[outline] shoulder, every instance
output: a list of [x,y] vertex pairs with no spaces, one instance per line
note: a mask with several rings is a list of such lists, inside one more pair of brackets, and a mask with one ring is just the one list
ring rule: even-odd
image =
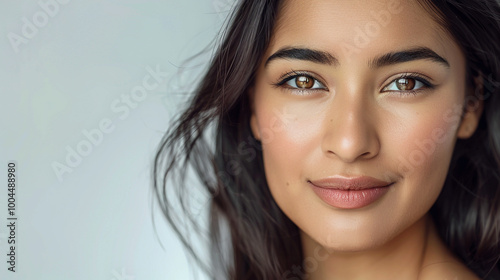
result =
[[480,278],[476,275],[467,267],[463,264],[459,262],[455,261],[444,261],[446,262],[441,262],[429,264],[423,267],[420,273],[418,280],[480,280]]

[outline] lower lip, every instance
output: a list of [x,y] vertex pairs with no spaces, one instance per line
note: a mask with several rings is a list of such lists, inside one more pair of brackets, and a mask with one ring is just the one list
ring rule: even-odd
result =
[[360,190],[342,190],[330,188],[325,188],[319,187],[310,183],[314,192],[324,201],[328,204],[332,206],[337,208],[348,209],[352,209],[361,208],[369,205],[376,201],[386,193],[389,189],[392,184],[384,187],[378,187]]

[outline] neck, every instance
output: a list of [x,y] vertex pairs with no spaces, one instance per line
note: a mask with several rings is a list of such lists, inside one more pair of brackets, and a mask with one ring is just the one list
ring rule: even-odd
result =
[[336,280],[347,279],[369,279],[373,280],[382,279],[417,279],[423,267],[428,263],[430,258],[434,260],[436,256],[448,256],[449,253],[442,241],[441,241],[430,217],[425,216],[393,239],[380,247],[360,252],[342,252],[326,249],[302,232],[302,239],[304,255],[304,270],[307,271],[307,279],[311,280],[328,279]]

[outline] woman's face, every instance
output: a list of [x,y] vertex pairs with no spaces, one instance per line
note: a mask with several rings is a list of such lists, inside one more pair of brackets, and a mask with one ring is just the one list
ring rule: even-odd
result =
[[390,240],[410,227],[425,215],[438,197],[443,185],[457,137],[467,138],[474,132],[477,122],[477,114],[468,113],[460,120],[466,92],[464,55],[451,38],[417,2],[409,1],[311,0],[307,1],[289,0],[281,7],[271,42],[257,73],[255,85],[251,90],[253,110],[251,125],[253,133],[262,142],[266,179],[274,199],[287,216],[310,238],[324,246],[336,250],[357,251],[376,247]]

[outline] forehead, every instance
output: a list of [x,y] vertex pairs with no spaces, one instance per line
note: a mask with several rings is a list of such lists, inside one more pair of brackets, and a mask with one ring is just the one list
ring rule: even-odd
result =
[[415,0],[306,0],[285,0],[279,10],[278,17],[268,51],[269,54],[285,46],[305,46],[330,52],[339,58],[339,62],[355,59],[368,59],[377,54],[392,50],[418,46],[425,46],[444,56],[455,56],[460,55],[459,47],[455,44],[452,38],[434,19],[432,15]]

